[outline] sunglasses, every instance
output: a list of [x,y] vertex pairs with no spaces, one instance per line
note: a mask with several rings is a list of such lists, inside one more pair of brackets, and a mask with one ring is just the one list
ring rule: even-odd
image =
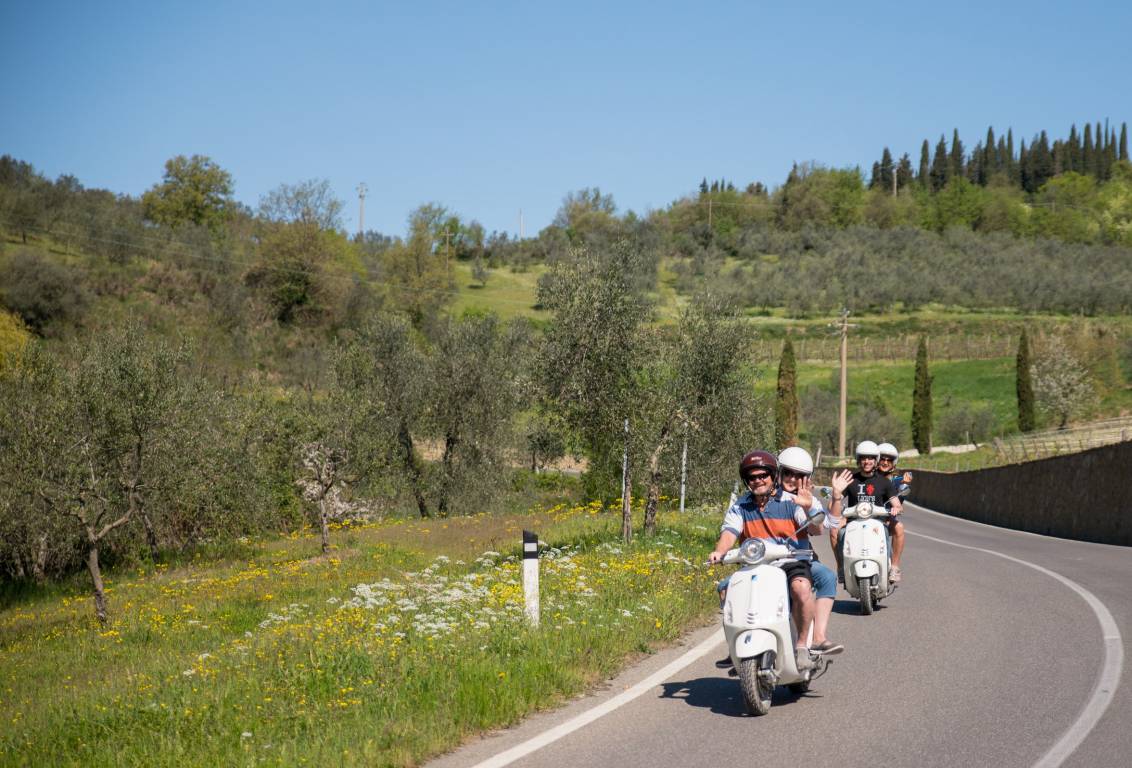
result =
[[808,477],[808,474],[802,472],[798,472],[793,470],[783,470],[782,475],[785,478],[795,478],[802,479]]
[[751,473],[746,476],[748,481],[762,481],[770,478],[772,476],[768,473],[764,472],[760,472],[758,473]]
[[883,462],[894,463],[895,459],[885,456],[883,456],[879,458],[879,462]]

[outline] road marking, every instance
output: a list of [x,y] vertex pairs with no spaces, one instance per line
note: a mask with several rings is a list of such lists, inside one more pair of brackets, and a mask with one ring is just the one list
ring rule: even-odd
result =
[[1099,721],[1114,697],[1121,678],[1123,659],[1123,640],[1116,621],[1105,605],[1092,593],[1076,582],[1056,572],[1025,560],[988,549],[961,544],[912,531],[905,531],[910,535],[916,536],[947,545],[989,554],[1029,567],[1057,580],[1078,594],[1092,609],[1101,627],[1105,658],[1091,697],[1076,720],[1053,746],[1034,764],[1034,768],[1055,768],[1063,763],[1084,740]]
[[706,640],[622,693],[558,726],[477,764],[472,768],[501,768],[564,737],[658,686],[674,674],[719,645],[723,640],[722,629],[711,634]]

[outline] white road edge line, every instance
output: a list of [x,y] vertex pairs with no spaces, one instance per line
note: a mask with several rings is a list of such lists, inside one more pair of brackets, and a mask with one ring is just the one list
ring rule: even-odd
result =
[[1057,768],[1076,750],[1100,720],[1113,698],[1121,679],[1123,660],[1123,640],[1116,621],[1105,605],[1092,593],[1074,581],[1056,572],[1022,559],[988,549],[966,545],[908,530],[908,534],[951,546],[990,554],[1034,569],[1059,581],[1079,595],[1092,609],[1101,627],[1105,658],[1091,697],[1076,720],[1053,746],[1034,764],[1034,768]]
[[659,685],[673,675],[723,642],[722,629],[713,633],[698,645],[620,694],[554,728],[547,731],[477,764],[472,768],[501,768],[579,729],[636,698]]

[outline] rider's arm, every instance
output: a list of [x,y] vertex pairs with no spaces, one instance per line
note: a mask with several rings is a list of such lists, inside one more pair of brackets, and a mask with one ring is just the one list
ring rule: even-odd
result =
[[844,494],[852,480],[852,475],[847,470],[843,470],[835,474],[831,480],[831,490],[832,494],[831,499],[830,514],[837,518],[841,518],[845,507]]
[[736,533],[728,529],[724,529],[721,534],[713,551],[709,556],[709,562],[718,562],[726,552],[732,548],[739,536]]
[[[826,522],[829,518],[828,513],[821,521],[813,523],[807,528],[809,535],[820,535],[825,528]],[[821,501],[816,494],[812,496],[812,503],[809,509],[806,511],[808,516],[816,513],[825,511]]]

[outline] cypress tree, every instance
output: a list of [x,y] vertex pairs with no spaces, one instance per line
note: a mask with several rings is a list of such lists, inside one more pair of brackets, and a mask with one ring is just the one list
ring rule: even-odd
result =
[[1034,191],[1031,187],[1032,179],[1030,156],[1024,138],[1020,143],[1018,163],[1018,180],[1023,190],[1029,192]]
[[929,376],[926,337],[920,337],[916,359],[911,425],[913,444],[921,455],[929,455],[931,450],[932,409],[931,388],[932,377]]
[[931,186],[932,191],[938,191],[945,187],[950,177],[950,173],[951,169],[947,153],[947,147],[945,139],[942,135],[936,147],[930,172]]
[[980,142],[972,152],[967,165],[967,179],[973,183],[985,186],[987,181],[987,176],[983,162],[985,157],[985,153],[982,145]]
[[1007,173],[1007,151],[1005,138],[1000,136],[998,142],[995,154],[995,171],[998,173]]
[[1103,176],[1104,180],[1109,180],[1112,175],[1112,168],[1115,163],[1117,158],[1116,151],[1116,140],[1115,129],[1111,129],[1106,137],[1104,156],[1104,163]]
[[926,138],[922,144],[920,157],[919,168],[917,179],[921,187],[927,187],[929,183],[930,165],[929,158],[930,154],[929,143]]
[[1084,131],[1082,161],[1082,173],[1095,176],[1096,172],[1092,132],[1092,126],[1087,122],[1084,127]]
[[791,340],[787,338],[783,346],[778,373],[775,407],[775,440],[778,451],[797,443],[799,403],[796,385],[796,360]]
[[1070,132],[1066,144],[1066,170],[1071,171],[1079,171],[1081,164],[1081,147],[1075,124],[1072,124]]
[[892,190],[893,174],[895,170],[892,156],[888,147],[885,147],[882,154],[882,158],[880,164],[880,177],[879,182],[883,190]]
[[1015,162],[1014,147],[1012,128],[1008,128],[1006,147],[1006,152],[1004,160],[1005,166],[1009,179],[1016,184],[1019,182],[1019,177],[1018,168]]
[[1053,175],[1053,160],[1046,132],[1043,130],[1040,134],[1039,140],[1031,146],[1032,160],[1031,168],[1033,173],[1035,186],[1034,192],[1047,182]]
[[903,153],[897,169],[897,183],[898,189],[902,189],[909,185],[913,179],[913,173],[911,161],[908,153]]
[[1122,125],[1119,142],[1119,160],[1129,161],[1128,146],[1127,125],[1125,121]]
[[951,178],[961,177],[965,175],[965,154],[964,147],[959,137],[957,127],[953,131],[953,137],[949,156],[950,174]]
[[1018,412],[1018,426],[1020,431],[1025,432],[1032,431],[1035,427],[1035,403],[1031,377],[1031,364],[1027,331],[1023,329],[1020,336],[1016,361],[1016,388]]
[[912,443],[922,456],[932,452],[932,377],[927,374],[927,340],[921,335],[919,346],[916,350],[916,382],[912,388]]

